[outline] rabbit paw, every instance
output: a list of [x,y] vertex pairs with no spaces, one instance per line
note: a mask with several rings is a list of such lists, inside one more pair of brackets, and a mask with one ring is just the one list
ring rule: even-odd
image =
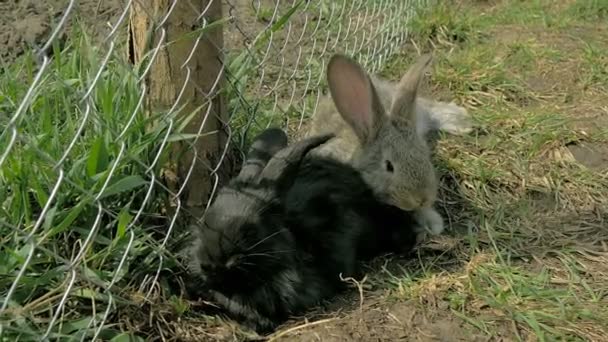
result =
[[440,214],[433,208],[421,208],[415,212],[417,222],[419,226],[418,233],[427,233],[430,235],[439,235],[444,231],[444,227],[443,220]]

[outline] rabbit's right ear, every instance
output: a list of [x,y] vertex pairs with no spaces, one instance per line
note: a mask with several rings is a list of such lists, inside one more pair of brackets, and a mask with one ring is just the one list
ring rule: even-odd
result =
[[277,153],[272,158],[261,173],[258,182],[260,184],[271,184],[276,187],[279,192],[291,186],[295,178],[302,161],[309,151],[323,144],[335,136],[333,133],[310,137],[295,143],[288,147],[281,150]]
[[276,128],[270,128],[263,131],[257,136],[254,139],[245,159],[244,164],[236,179],[240,181],[249,181],[257,177],[267,164],[272,157],[279,151],[287,146],[288,137],[282,129]]
[[386,117],[385,113],[375,89],[368,75],[359,64],[350,58],[340,54],[335,54],[331,58],[328,64],[327,71],[327,77],[330,93],[338,111],[343,118],[352,128],[360,140],[363,144],[373,141],[376,137],[381,126]]

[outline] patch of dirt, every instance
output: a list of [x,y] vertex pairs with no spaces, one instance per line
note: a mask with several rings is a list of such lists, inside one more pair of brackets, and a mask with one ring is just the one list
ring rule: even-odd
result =
[[388,303],[386,298],[367,299],[368,303],[361,307],[339,316],[288,328],[277,333],[271,340],[276,341],[423,341],[486,341],[484,337],[472,333],[465,322],[451,313],[447,307],[447,303],[442,303],[445,308],[438,310],[430,308],[424,308],[412,301]]
[[535,93],[540,97],[553,101],[559,98],[563,103],[569,100],[565,94],[573,94],[572,90],[582,86],[578,83],[580,75],[580,61],[566,56],[551,58],[542,54],[551,51],[570,52],[579,50],[584,46],[584,42],[578,38],[558,32],[554,32],[543,29],[534,29],[529,27],[513,25],[506,25],[497,29],[491,34],[496,41],[507,47],[522,43],[537,47],[548,50],[535,57],[533,69],[528,75],[524,76],[524,80],[529,90]]
[[584,135],[604,130],[608,127],[608,92],[596,92],[588,91],[585,96],[585,100],[573,104],[566,107],[561,108],[562,111],[572,118],[571,124],[574,129],[580,132]]
[[281,326],[272,334],[264,337],[242,330],[236,323],[218,318],[203,318],[199,320],[172,321],[172,335],[180,341],[216,341],[220,342],[265,340],[270,341],[408,341],[414,342],[449,341],[502,341],[500,336],[513,336],[510,327],[498,325],[494,331],[494,338],[473,332],[474,328],[452,311],[448,300],[436,299],[428,303],[422,303],[412,300],[398,300],[378,291],[374,292],[364,292],[363,298],[358,297],[357,290],[352,290],[334,299],[322,309],[309,314],[304,318],[295,318]]
[[[69,0],[52,0],[46,1],[28,0],[0,2],[0,60],[9,63],[29,49],[42,47],[60,21],[70,2]],[[88,18],[86,25],[94,35],[103,35],[109,33],[108,20],[113,24],[121,13],[125,5],[121,0],[82,0],[76,1],[63,33],[70,29],[75,22],[74,18],[81,17]]]
[[[520,104],[524,107],[552,107],[555,111],[563,113],[571,118],[570,127],[586,136],[608,128],[608,91],[600,85],[590,85],[585,79],[589,67],[582,58],[591,43],[603,49],[608,48],[608,32],[604,26],[580,24],[567,30],[548,30],[542,27],[510,25],[501,26],[492,31],[493,39],[504,46],[523,43],[531,48],[534,57],[532,68],[527,72],[518,71],[528,90],[540,101],[529,104]],[[601,145],[590,148],[574,146],[568,148],[578,162],[590,168],[606,168],[606,148]],[[496,53],[506,53],[501,50]]]
[[555,210],[558,204],[556,201],[555,196],[547,192],[538,191],[534,190],[528,190],[527,192],[529,197],[532,202],[532,204],[536,210],[543,211],[551,211]]
[[597,170],[608,169],[608,144],[595,143],[583,143],[579,144],[571,144],[567,146],[567,147],[572,154],[575,160],[581,164],[591,169]]

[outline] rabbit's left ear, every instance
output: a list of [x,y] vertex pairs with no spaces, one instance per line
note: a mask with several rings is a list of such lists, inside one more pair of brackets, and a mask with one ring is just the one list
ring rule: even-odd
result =
[[267,164],[260,174],[258,181],[259,184],[265,184],[275,186],[279,192],[284,189],[288,188],[293,184],[301,162],[309,151],[323,144],[335,136],[332,132],[329,134],[314,136],[297,142],[290,146],[279,151]]
[[250,181],[259,175],[272,157],[279,151],[287,146],[288,139],[286,133],[282,130],[278,128],[269,128],[260,133],[254,140],[248,152],[243,166],[236,179],[240,181]]
[[335,54],[331,58],[328,64],[326,75],[331,96],[338,111],[344,120],[352,129],[362,143],[367,144],[373,142],[376,138],[383,124],[387,119],[375,88],[365,70],[354,60],[346,56],[339,54]]
[[432,61],[432,54],[425,54],[418,58],[415,64],[413,64],[403,76],[397,86],[390,110],[390,116],[392,120],[405,123],[409,125],[414,125],[416,120],[415,103],[419,86],[424,73],[427,67]]

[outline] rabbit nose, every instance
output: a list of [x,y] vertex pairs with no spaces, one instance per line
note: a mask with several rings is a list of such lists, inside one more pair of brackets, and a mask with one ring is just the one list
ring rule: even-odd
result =
[[428,203],[429,202],[427,197],[425,196],[420,198],[419,199],[419,203],[418,203],[420,207],[425,207]]

